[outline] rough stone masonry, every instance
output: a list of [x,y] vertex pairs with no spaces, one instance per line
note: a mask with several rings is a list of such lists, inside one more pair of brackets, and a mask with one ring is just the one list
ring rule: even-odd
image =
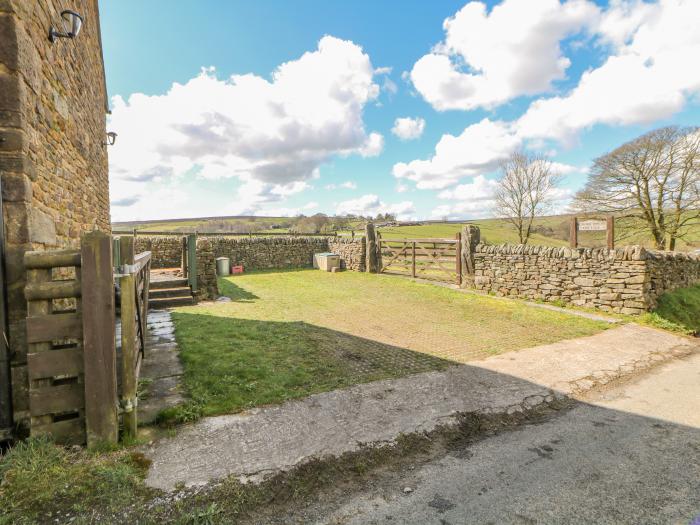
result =
[[[104,144],[107,105],[97,0],[74,0],[69,3],[57,0],[0,0],[0,170],[5,238],[6,281],[9,317],[8,339],[12,357],[12,380],[14,419],[21,429],[26,427],[28,409],[25,320],[27,308],[23,292],[26,279],[23,256],[26,251],[78,246],[81,233],[95,229],[110,232],[107,155]],[[67,8],[77,10],[84,18],[83,28],[77,39],[60,39],[51,44],[47,38],[50,25],[61,26],[60,12]]]
[[500,296],[511,296],[534,300],[560,301],[578,306],[591,307],[610,312],[635,315],[653,309],[659,296],[665,292],[681,287],[686,287],[700,281],[700,257],[681,253],[649,251],[640,246],[628,246],[611,250],[600,248],[591,249],[581,248],[576,249],[525,245],[494,245],[478,244],[474,251],[474,288]]

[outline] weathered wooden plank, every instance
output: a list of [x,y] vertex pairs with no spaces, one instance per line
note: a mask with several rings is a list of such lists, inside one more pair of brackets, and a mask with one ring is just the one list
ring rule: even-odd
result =
[[80,382],[61,385],[44,387],[30,390],[30,412],[32,417],[84,409],[85,400],[83,386]]
[[89,446],[102,442],[116,443],[118,436],[118,412],[115,331],[115,311],[112,269],[111,239],[109,235],[96,231],[84,235],[82,239],[82,299],[85,393],[85,412],[87,441]]
[[122,376],[120,399],[123,411],[122,418],[125,435],[132,437],[136,436],[137,426],[136,395],[137,382],[136,373],[136,362],[138,353],[137,330],[137,318],[136,288],[134,283],[135,275],[126,275],[120,278],[121,298],[120,314],[121,318],[121,378]]
[[24,254],[24,264],[27,269],[49,269],[59,267],[81,266],[80,250],[57,250],[55,251],[29,251]]
[[126,264],[130,265],[134,263],[135,247],[135,240],[134,236],[123,236],[119,238],[120,246],[120,258],[121,264]]
[[29,283],[25,287],[25,298],[29,301],[54,299],[65,298],[80,297],[81,293],[81,288],[80,283],[76,280],[67,280],[65,281],[53,281]]
[[49,378],[61,376],[74,377],[80,375],[83,371],[83,357],[81,348],[76,347],[67,349],[55,350],[48,350],[27,355],[29,380]]
[[382,237],[381,240],[382,243],[389,243],[387,242],[395,243],[414,242],[425,243],[450,244],[455,244],[457,243],[456,239],[436,238],[421,238],[391,239]]
[[85,421],[83,417],[79,417],[72,419],[42,424],[32,425],[31,433],[36,436],[41,435],[51,435],[56,443],[66,445],[81,445],[85,443]]
[[80,315],[76,313],[62,313],[58,314],[53,314],[28,317],[26,321],[27,327],[27,343],[49,342],[55,340],[67,338],[78,339],[82,337],[82,319]]

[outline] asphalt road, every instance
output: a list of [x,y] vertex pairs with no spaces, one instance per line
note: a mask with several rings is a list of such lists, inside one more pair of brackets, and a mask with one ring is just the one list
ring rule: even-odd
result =
[[304,522],[343,524],[427,524],[515,523],[520,524],[549,523],[630,523],[700,523],[700,353],[690,357],[672,361],[633,381],[609,390],[546,422],[499,434],[426,464],[391,475],[333,505],[320,504],[304,513]]

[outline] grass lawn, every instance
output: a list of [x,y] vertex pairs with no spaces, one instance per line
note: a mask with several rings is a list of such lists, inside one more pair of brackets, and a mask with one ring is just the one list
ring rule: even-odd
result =
[[185,372],[184,379],[191,401],[186,405],[161,414],[164,421],[186,421],[200,416],[227,413],[365,382],[434,370],[504,352],[565,339],[589,335],[606,328],[607,324],[529,306],[521,303],[464,293],[402,278],[352,272],[334,274],[311,270],[245,274],[220,280],[220,291],[233,300],[179,308],[172,314]]
[[657,308],[651,313],[643,316],[642,320],[657,327],[679,331],[689,334],[700,334],[700,285],[696,285],[692,287],[678,289],[661,296],[658,301]]

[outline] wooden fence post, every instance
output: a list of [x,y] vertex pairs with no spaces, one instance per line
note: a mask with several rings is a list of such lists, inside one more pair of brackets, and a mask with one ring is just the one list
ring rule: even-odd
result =
[[120,277],[121,303],[120,307],[121,323],[121,353],[122,401],[123,411],[122,418],[125,436],[135,437],[137,430],[137,416],[136,397],[137,385],[135,371],[137,358],[136,307],[136,294],[134,276],[129,274]]
[[578,222],[577,217],[571,217],[570,230],[570,248],[577,248],[578,246],[577,238],[578,226]]
[[123,236],[120,239],[120,258],[121,264],[134,265],[135,249],[135,237]]
[[412,277],[415,278],[416,276],[416,243],[414,240],[412,243]]
[[198,278],[197,271],[196,248],[197,240],[197,233],[189,234],[187,239],[188,249],[188,279],[192,292],[197,292],[197,282]]
[[607,217],[607,225],[606,229],[607,239],[607,246],[609,250],[613,250],[615,246],[614,235],[615,235],[614,228],[615,221],[613,216],[611,215]]
[[461,250],[462,239],[461,232],[457,232],[456,237],[455,235],[457,241],[455,253],[456,265],[457,285],[461,287],[462,281],[462,256],[461,258],[462,248]]
[[112,245],[111,236],[99,231],[95,231],[84,235],[81,242],[81,285],[83,326],[86,430],[88,446],[104,443],[116,443],[118,439],[118,408],[115,337],[115,307],[112,262]]
[[187,251],[187,236],[183,236],[181,240],[181,272],[183,277],[188,277],[187,270],[188,272]]
[[378,249],[382,249],[380,245],[378,245],[374,224],[370,222],[366,226],[366,271],[369,273],[377,273],[382,269],[378,267],[378,259],[377,255]]

